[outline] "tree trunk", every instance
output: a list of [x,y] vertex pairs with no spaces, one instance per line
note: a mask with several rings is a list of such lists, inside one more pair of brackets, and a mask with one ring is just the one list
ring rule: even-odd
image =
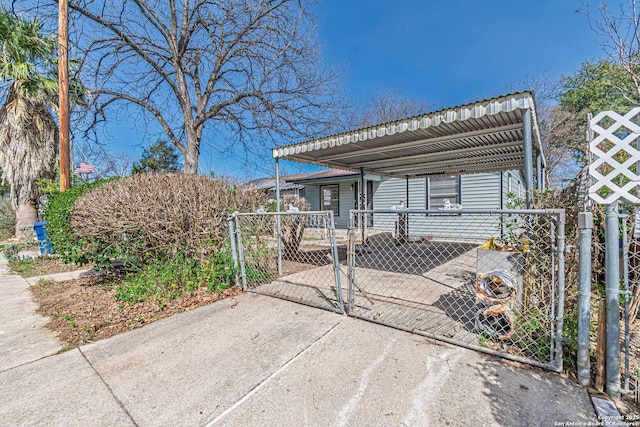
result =
[[38,221],[38,213],[36,207],[35,201],[31,200],[20,204],[16,212],[16,219],[15,236],[21,238],[33,236],[33,224]]
[[196,136],[195,132],[191,132],[187,131],[187,141],[186,154],[184,157],[184,173],[189,174],[198,174],[199,150],[199,141]]

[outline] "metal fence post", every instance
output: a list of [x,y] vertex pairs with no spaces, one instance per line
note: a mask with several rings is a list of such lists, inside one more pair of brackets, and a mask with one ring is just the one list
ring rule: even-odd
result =
[[563,334],[564,315],[565,283],[565,225],[566,219],[564,210],[558,211],[557,238],[558,266],[557,280],[558,282],[558,292],[556,326],[556,344],[555,349],[556,369],[561,372],[563,364],[563,343],[564,339]]
[[606,204],[606,234],[605,245],[606,267],[606,392],[613,399],[620,400],[620,324],[620,307],[619,303],[620,287],[619,230],[617,203]]
[[578,214],[579,240],[579,273],[578,278],[579,282],[578,293],[578,337],[577,364],[578,378],[581,384],[588,387],[590,384],[590,358],[589,354],[590,336],[590,310],[592,257],[591,253],[593,220],[593,214],[590,212],[582,212]]
[[629,299],[630,295],[629,288],[629,262],[628,249],[627,226],[627,220],[629,216],[624,212],[620,217],[622,220],[622,246],[623,268],[623,279],[624,289],[622,294],[624,295],[624,316],[625,324],[624,333],[624,362],[625,366],[624,373],[624,391],[628,393],[629,389],[630,351],[629,347],[630,343],[629,312]]
[[347,261],[348,259],[348,289],[347,312],[348,314],[353,313],[354,309],[355,296],[354,293],[355,269],[355,217],[352,213],[348,234]]
[[235,219],[237,241],[238,259],[239,257],[240,270],[242,281],[242,288],[245,292],[247,289],[247,279],[246,274],[244,254],[242,238],[241,232],[241,228],[239,222],[239,218],[236,214]]
[[335,274],[336,290],[338,303],[340,311],[343,313],[345,312],[341,282],[341,269],[340,271],[341,266],[338,253],[337,247],[337,243],[335,233],[335,225],[333,216],[333,212],[329,211],[329,226],[331,242],[332,249],[333,263],[334,270]]
[[236,246],[236,238],[234,226],[234,215],[229,215],[228,218],[229,236],[231,253],[233,264],[234,273],[235,279],[235,284],[237,287],[239,283],[238,264],[238,256]]

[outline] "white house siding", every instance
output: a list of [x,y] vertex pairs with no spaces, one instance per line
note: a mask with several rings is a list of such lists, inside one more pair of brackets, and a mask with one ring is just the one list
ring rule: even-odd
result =
[[[409,236],[414,237],[422,237],[435,240],[447,240],[481,242],[492,236],[500,237],[500,218],[496,216],[460,215],[432,215],[412,214],[409,220]],[[464,209],[500,209],[500,172],[478,174],[462,175],[460,202]],[[389,179],[381,183],[374,197],[374,206],[378,209],[388,209],[394,205],[398,205],[399,201],[405,201],[406,187],[406,181],[402,179]],[[426,179],[410,180],[410,190],[409,209],[426,209],[428,194]],[[381,215],[374,219],[374,228],[379,230],[392,231],[397,227],[397,215]],[[520,173],[514,171],[511,185],[516,185],[521,182],[514,177]]]
[[[397,206],[401,201],[407,206],[406,193],[406,179],[391,178],[381,182],[377,188],[374,195],[373,201],[375,209],[389,209],[393,206]],[[423,178],[419,179],[413,179],[409,180],[409,201],[408,206],[413,209],[426,209],[426,180]]]
[[523,175],[521,171],[508,171],[503,173],[503,194],[504,208],[508,207],[507,206],[509,192],[513,194],[518,198],[524,201],[525,197],[525,192],[524,179]]
[[[413,237],[423,237],[432,239],[480,242],[491,236],[500,237],[500,216],[456,215],[411,215],[409,222],[409,234]],[[482,209],[491,210],[500,209],[501,196],[500,172],[478,174],[462,175],[460,202],[464,209]],[[339,197],[340,215],[335,217],[336,228],[345,228],[349,227],[349,211],[354,208],[354,192],[351,188],[357,180],[350,179],[336,182],[305,184],[305,194],[313,210],[322,210],[320,195],[320,186],[339,184]],[[398,206],[401,201],[406,204],[406,179],[388,178],[380,182],[374,182],[373,208],[382,210],[389,209],[393,206]],[[408,208],[413,209],[426,209],[428,195],[427,182],[425,178],[409,180],[409,199]],[[506,204],[507,199],[509,176],[513,193],[524,196],[524,189],[521,171],[502,172],[502,203]],[[373,229],[393,232],[396,228],[397,214],[378,214],[374,219]]]
[[320,202],[319,186],[314,185],[305,185],[304,189],[305,193],[305,199],[310,203],[312,211],[317,211],[321,209]]
[[356,182],[355,180],[352,181],[330,182],[319,184],[305,184],[305,197],[309,202],[313,211],[323,211],[320,198],[321,197],[320,188],[326,185],[339,185],[339,215],[333,217],[334,219],[336,228],[348,228],[349,224],[349,211],[355,208],[355,199],[354,192],[350,186]]
[[495,173],[490,173],[463,175],[461,177],[461,203],[464,209],[500,209],[500,172]]
[[[461,175],[461,197],[460,202],[465,209],[500,209],[500,172],[492,173]],[[374,205],[376,209],[388,209],[402,201],[406,204],[406,179],[392,178],[381,182],[374,196]],[[408,206],[412,209],[427,209],[427,202],[426,179],[422,178],[409,180],[409,202]],[[511,172],[514,176],[512,182],[516,185],[522,185],[518,179],[519,172]]]
[[348,228],[350,219],[350,210],[354,209],[355,205],[355,197],[354,190],[351,190],[351,185],[355,183],[355,181],[339,182],[339,216],[334,217],[336,228]]

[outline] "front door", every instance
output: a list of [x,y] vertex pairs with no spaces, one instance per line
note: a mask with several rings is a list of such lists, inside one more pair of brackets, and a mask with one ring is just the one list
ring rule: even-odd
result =
[[[366,181],[366,193],[364,196],[366,201],[365,206],[365,210],[373,210],[373,181]],[[360,185],[360,181],[356,181],[354,185],[354,209],[358,210],[362,209],[359,203],[359,197],[360,193],[359,189]],[[373,219],[371,215],[367,215],[367,226],[372,227],[373,225]],[[356,218],[356,226],[358,226],[358,218]]]

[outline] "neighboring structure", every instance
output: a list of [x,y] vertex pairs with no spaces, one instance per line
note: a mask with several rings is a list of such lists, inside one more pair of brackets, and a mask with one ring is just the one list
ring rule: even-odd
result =
[[[298,197],[305,197],[304,186],[293,183],[292,180],[299,177],[305,176],[309,174],[300,174],[296,175],[284,176],[280,177],[280,195],[294,195]],[[271,200],[276,198],[276,179],[273,177],[268,177],[266,178],[261,178],[255,179],[243,185],[242,187],[265,191]]]

